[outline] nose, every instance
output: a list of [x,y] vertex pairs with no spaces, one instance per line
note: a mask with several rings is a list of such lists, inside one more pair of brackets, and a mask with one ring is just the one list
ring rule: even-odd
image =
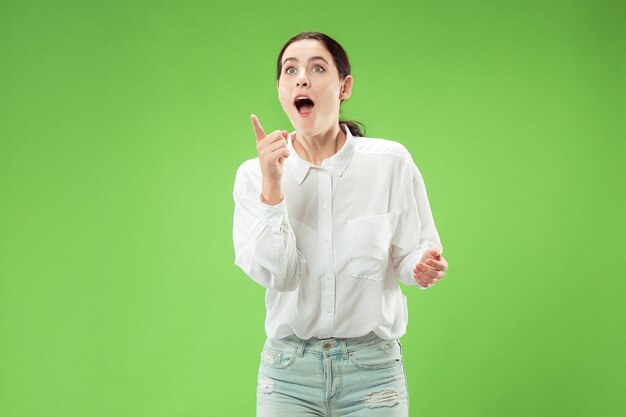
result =
[[305,87],[309,85],[308,80],[304,74],[305,73],[300,73],[303,74],[299,76],[297,80],[297,85],[298,87],[302,86]]

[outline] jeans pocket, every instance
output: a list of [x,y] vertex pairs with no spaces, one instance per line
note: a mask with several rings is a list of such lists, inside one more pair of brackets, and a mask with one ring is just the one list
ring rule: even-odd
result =
[[350,241],[350,269],[352,277],[379,281],[383,280],[389,261],[389,251],[395,223],[397,216],[396,210],[382,214],[368,217],[364,217],[348,220],[347,224]]
[[349,351],[349,357],[352,363],[358,368],[372,370],[389,368],[403,365],[401,349],[397,341],[398,340],[384,340],[353,351]]
[[290,367],[296,359],[296,348],[280,342],[281,341],[274,341],[270,343],[270,341],[265,341],[261,355],[261,361],[263,365],[275,368],[284,369]]

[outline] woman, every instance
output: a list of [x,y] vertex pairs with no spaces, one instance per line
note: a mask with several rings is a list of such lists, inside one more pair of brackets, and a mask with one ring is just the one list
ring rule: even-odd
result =
[[277,83],[279,101],[296,131],[279,130],[266,134],[257,116],[251,115],[259,157],[243,162],[237,171],[233,193],[235,204],[233,235],[237,265],[255,281],[266,288],[266,339],[261,354],[257,388],[257,416],[408,416],[408,396],[404,366],[399,338],[405,333],[408,318],[406,300],[397,282],[424,289],[429,288],[443,277],[448,267],[430,209],[422,176],[406,148],[398,142],[377,138],[365,138],[356,122],[339,120],[340,104],[351,96],[353,81],[347,54],[335,40],[320,32],[303,32],[289,40],[278,54]]

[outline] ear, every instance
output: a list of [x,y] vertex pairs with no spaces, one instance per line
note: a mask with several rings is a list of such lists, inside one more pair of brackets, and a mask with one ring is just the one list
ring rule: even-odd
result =
[[344,100],[349,99],[352,93],[353,82],[353,78],[351,75],[347,75],[343,82],[340,95],[340,100]]

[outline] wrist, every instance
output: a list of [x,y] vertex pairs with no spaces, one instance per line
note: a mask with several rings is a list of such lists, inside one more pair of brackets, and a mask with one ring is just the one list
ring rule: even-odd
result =
[[265,182],[264,180],[261,196],[261,201],[269,205],[276,205],[283,201],[283,195],[281,191],[280,183]]

